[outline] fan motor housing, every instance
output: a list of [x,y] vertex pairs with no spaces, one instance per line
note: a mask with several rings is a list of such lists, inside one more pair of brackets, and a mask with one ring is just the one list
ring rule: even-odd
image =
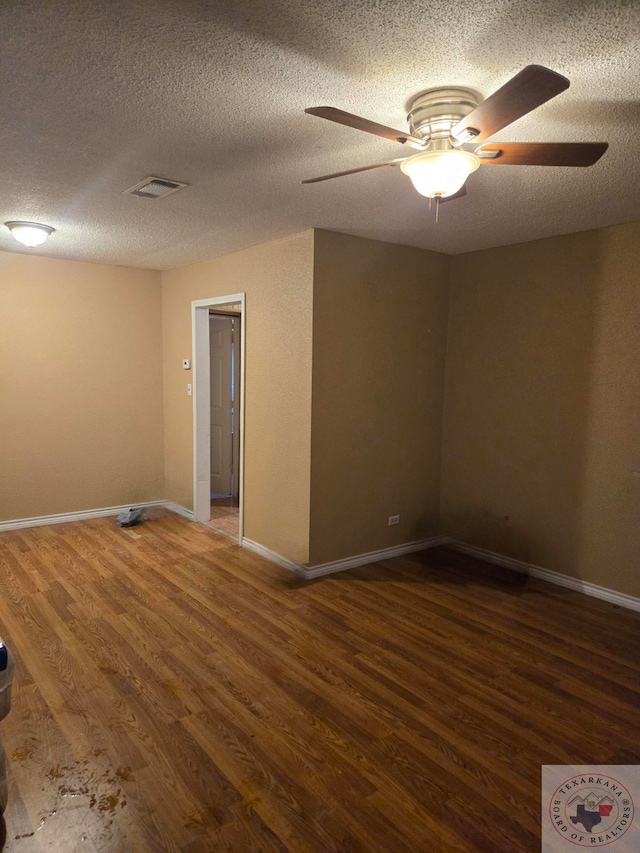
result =
[[461,119],[472,111],[479,103],[477,94],[471,90],[463,88],[444,88],[430,89],[420,94],[411,102],[407,118],[412,135],[426,140],[435,139],[449,139],[451,135],[451,130]]

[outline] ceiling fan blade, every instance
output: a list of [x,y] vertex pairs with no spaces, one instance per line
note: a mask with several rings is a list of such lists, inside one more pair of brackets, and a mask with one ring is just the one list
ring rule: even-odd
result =
[[327,106],[322,106],[305,109],[305,113],[316,116],[366,132],[403,144],[408,144],[412,147],[421,149],[425,147],[421,140],[406,133],[377,123],[339,109]]
[[588,167],[598,161],[608,148],[608,142],[599,143],[491,143],[481,146],[476,152],[482,164],[511,165],[557,166],[565,166]]
[[315,178],[301,181],[302,184],[306,184],[319,182],[356,173],[362,172],[387,166],[393,166],[397,165],[407,158],[399,158],[397,159],[375,164],[343,171]]
[[[566,77],[543,66],[537,65],[528,65],[456,124],[450,131],[455,138],[467,142],[472,138],[478,141],[482,141],[559,94],[568,88],[570,83]],[[469,129],[480,132],[473,135]]]

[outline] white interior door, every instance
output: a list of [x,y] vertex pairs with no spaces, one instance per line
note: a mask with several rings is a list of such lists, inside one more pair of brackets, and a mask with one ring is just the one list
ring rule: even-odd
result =
[[232,493],[232,326],[233,318],[220,315],[209,315],[210,331],[210,440],[211,494],[229,495]]

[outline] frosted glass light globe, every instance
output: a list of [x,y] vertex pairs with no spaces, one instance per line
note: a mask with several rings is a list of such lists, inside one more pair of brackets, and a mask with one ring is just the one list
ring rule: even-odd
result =
[[462,188],[468,176],[478,168],[480,161],[476,155],[462,150],[446,150],[442,151],[428,151],[417,153],[401,163],[401,169],[411,180],[417,192],[424,196],[432,198],[437,197],[445,198],[454,194]]
[[17,221],[5,223],[6,227],[10,230],[15,239],[22,244],[28,247],[35,247],[44,243],[48,237],[55,229],[46,225],[35,223]]

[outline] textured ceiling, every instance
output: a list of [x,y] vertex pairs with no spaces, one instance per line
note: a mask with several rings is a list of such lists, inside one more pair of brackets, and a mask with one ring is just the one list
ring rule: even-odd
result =
[[[0,249],[155,268],[167,268],[222,254],[315,226],[453,253],[640,219],[639,59],[640,5],[637,0],[449,0],[247,0],[243,2],[191,0],[5,0],[0,6],[1,121],[0,220],[23,219],[42,221],[58,229],[43,248],[23,251],[4,228],[0,228]],[[546,65],[571,78],[571,89],[493,137],[505,141],[609,141],[610,149],[593,168],[481,167],[467,182],[468,196],[443,206],[439,223],[399,169],[383,169],[302,187],[300,180],[403,155],[400,145],[303,114],[304,107],[327,104],[403,129],[407,99],[424,88],[441,85],[465,85],[487,96],[530,62]],[[188,182],[191,186],[162,200],[150,201],[120,194],[150,174]]]

